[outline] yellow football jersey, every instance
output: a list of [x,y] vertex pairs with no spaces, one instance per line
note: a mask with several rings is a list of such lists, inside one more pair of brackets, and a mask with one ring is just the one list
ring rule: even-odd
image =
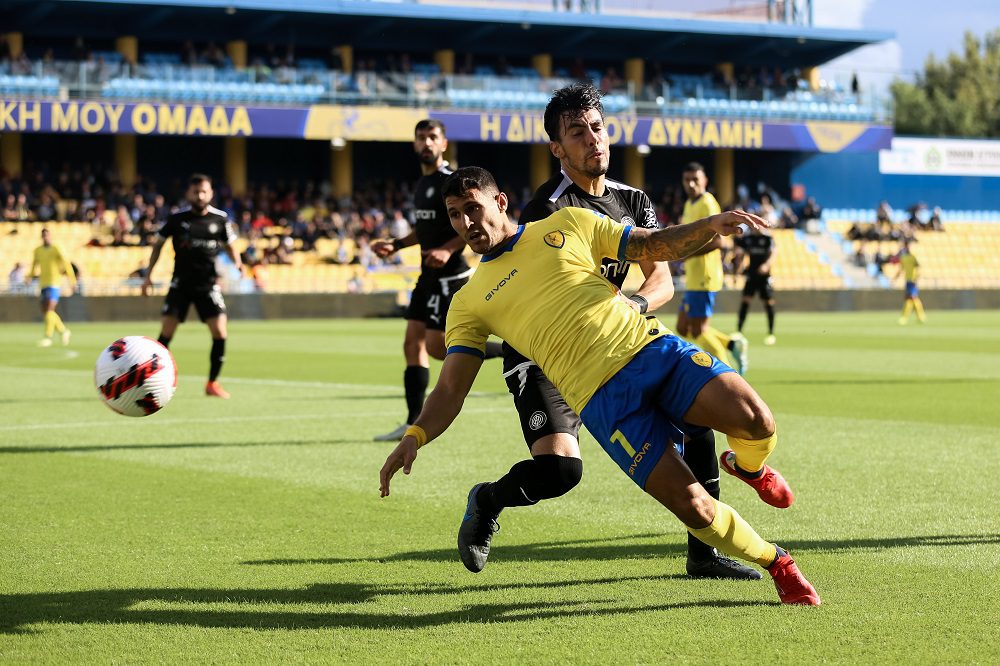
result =
[[[714,250],[704,254],[691,257],[684,261],[686,289],[690,291],[704,291],[717,292],[723,288],[723,270],[721,250]],[[689,200],[685,202],[681,223],[689,223],[721,212],[721,208],[714,196],[710,192],[706,192],[693,202]]]
[[919,275],[919,263],[914,255],[908,252],[902,254],[900,257],[900,262],[904,277],[907,282],[916,282]]
[[483,356],[488,335],[496,334],[536,363],[560,391],[569,406],[579,413],[596,391],[650,341],[671,332],[653,317],[640,314],[616,297],[616,288],[601,276],[600,269],[603,257],[622,258],[631,228],[592,210],[566,207],[544,219],[519,228],[517,235],[500,250],[484,256],[471,279],[455,296],[448,311],[446,339],[449,353],[464,352]]
[[61,275],[64,271],[72,284],[76,285],[76,276],[72,266],[59,247],[55,245],[41,245],[35,249],[31,274],[34,275],[36,267],[40,268],[39,288],[59,287],[61,283]]

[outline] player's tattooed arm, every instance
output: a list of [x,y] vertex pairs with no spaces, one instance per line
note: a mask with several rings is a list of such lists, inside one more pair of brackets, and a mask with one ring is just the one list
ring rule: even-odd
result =
[[662,229],[652,230],[633,228],[626,243],[625,259],[632,261],[669,261],[678,260],[690,256],[715,239],[717,234],[725,236],[736,234],[741,235],[745,228],[754,228],[767,229],[768,223],[761,218],[743,211],[730,211],[691,222]]

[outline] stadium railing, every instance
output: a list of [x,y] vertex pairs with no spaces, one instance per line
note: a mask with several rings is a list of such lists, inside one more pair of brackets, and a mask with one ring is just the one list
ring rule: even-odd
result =
[[[560,69],[555,77],[542,78],[530,67],[511,68],[502,75],[489,66],[479,66],[472,75],[443,75],[434,63],[414,63],[409,73],[369,71],[349,73],[326,69],[321,61],[303,60],[298,67],[253,67],[243,68],[176,64],[174,54],[146,54],[143,64],[135,65],[111,57],[81,62],[35,62],[30,72],[13,73],[8,65],[0,68],[0,96],[57,97],[61,99],[102,99],[179,102],[256,103],[283,105],[328,103],[403,106],[432,105],[437,107],[476,110],[515,110],[538,111],[543,110],[552,91],[576,80]],[[866,104],[834,85],[818,91],[759,88],[720,87],[707,75],[669,75],[669,82],[637,88],[626,81],[614,85],[603,100],[609,113],[634,112],[656,115],[689,115],[755,119],[887,121],[887,107],[876,100]],[[584,77],[601,87],[601,72],[591,70]]]

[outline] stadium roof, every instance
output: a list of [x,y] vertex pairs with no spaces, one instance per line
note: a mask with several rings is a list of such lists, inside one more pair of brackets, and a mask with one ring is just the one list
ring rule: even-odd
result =
[[533,11],[356,0],[297,0],[293,10],[285,0],[160,0],[155,3],[124,0],[87,1],[75,0],[0,0],[0,23],[8,31],[51,37],[136,35],[140,40],[218,42],[241,38],[251,43],[290,43],[318,48],[351,43],[356,49],[419,52],[448,48],[463,52],[517,56],[546,52],[558,57],[578,57],[611,60],[640,57],[658,61],[705,65],[728,61],[741,65],[797,67],[821,64],[864,45],[894,38],[893,32],[820,28],[789,24]]

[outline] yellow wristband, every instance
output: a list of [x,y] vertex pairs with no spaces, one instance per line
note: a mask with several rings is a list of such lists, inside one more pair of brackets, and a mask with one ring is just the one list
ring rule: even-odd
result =
[[414,425],[409,425],[405,431],[404,436],[411,436],[415,438],[417,442],[417,448],[419,449],[427,443],[427,436],[425,431],[420,426]]

